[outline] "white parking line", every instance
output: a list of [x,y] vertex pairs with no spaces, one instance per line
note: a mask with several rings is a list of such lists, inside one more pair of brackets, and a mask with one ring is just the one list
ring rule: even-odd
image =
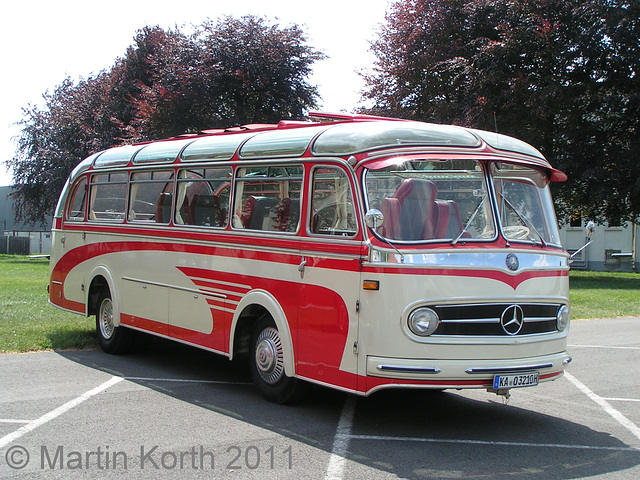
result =
[[527,442],[489,441],[476,440],[454,439],[425,438],[413,437],[393,437],[369,435],[351,435],[350,438],[356,440],[390,441],[399,442],[411,442],[434,443],[469,445],[494,446],[537,448],[541,448],[589,450],[620,451],[632,451],[636,452],[640,451],[640,447],[615,447],[582,445],[560,444],[531,443]]
[[28,433],[54,419],[75,407],[92,397],[100,393],[123,380],[123,378],[114,376],[109,380],[98,386],[90,390],[35,420],[31,421],[17,430],[1,438],[0,439],[0,449]]
[[347,452],[348,450],[356,402],[356,397],[353,395],[348,395],[343,408],[334,439],[331,455],[325,476],[325,480],[340,480],[343,478]]
[[606,398],[605,396],[604,400],[608,401],[627,402],[640,402],[640,399],[621,398]]
[[20,424],[26,424],[31,422],[31,420],[27,420],[9,419],[0,419],[0,423]]
[[610,405],[605,399],[599,396],[572,375],[566,372],[565,372],[564,377],[576,386],[581,391],[597,404],[619,423],[628,430],[640,441],[640,428],[628,419],[621,413]]

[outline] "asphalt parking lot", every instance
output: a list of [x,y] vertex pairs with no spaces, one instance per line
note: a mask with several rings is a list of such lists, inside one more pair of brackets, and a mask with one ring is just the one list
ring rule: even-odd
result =
[[564,378],[532,388],[514,389],[507,405],[501,398],[483,391],[382,391],[365,399],[322,388],[314,388],[306,401],[293,406],[275,405],[262,400],[247,374],[233,367],[226,359],[202,351],[163,341],[149,341],[129,355],[116,357],[97,351],[52,352],[0,355],[0,478],[160,478],[361,479],[382,478],[489,479],[567,479],[590,478],[638,480],[640,471],[640,317],[573,322],[569,339],[572,361]]

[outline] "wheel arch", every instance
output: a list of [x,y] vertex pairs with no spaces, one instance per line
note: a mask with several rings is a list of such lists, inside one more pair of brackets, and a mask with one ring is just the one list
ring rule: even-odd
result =
[[115,327],[120,325],[120,316],[118,296],[115,280],[109,269],[101,265],[93,269],[88,278],[87,282],[89,286],[86,292],[86,315],[90,316],[96,313],[97,309],[97,303],[100,292],[105,287],[109,289],[113,306],[114,323]]
[[268,313],[273,320],[280,334],[283,349],[285,374],[290,377],[295,376],[295,363],[292,336],[288,321],[284,311],[273,295],[263,290],[253,290],[243,297],[237,307],[230,327],[229,348],[229,359],[231,360],[240,353],[244,345],[244,340],[248,343],[254,326],[263,313]]

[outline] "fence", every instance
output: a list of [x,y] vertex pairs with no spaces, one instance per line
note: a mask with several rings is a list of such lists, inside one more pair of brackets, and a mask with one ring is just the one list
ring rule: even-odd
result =
[[0,253],[10,254],[15,255],[30,255],[30,237],[6,236],[2,236],[0,239]]

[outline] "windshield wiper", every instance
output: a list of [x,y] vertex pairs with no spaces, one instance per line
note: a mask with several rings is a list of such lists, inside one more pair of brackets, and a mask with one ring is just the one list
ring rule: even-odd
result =
[[475,217],[479,211],[487,196],[486,192],[482,198],[478,205],[471,216],[467,222],[459,232],[458,234],[454,240],[452,240],[451,245],[455,245],[466,231],[475,218]]
[[[512,210],[522,222],[524,226],[528,227],[532,231],[539,237],[540,243],[542,247],[546,247],[546,243],[544,239],[540,233],[530,220],[520,213],[512,203],[506,198],[501,194],[499,194],[503,202],[512,209]],[[535,240],[528,237],[526,238],[530,240]]]

